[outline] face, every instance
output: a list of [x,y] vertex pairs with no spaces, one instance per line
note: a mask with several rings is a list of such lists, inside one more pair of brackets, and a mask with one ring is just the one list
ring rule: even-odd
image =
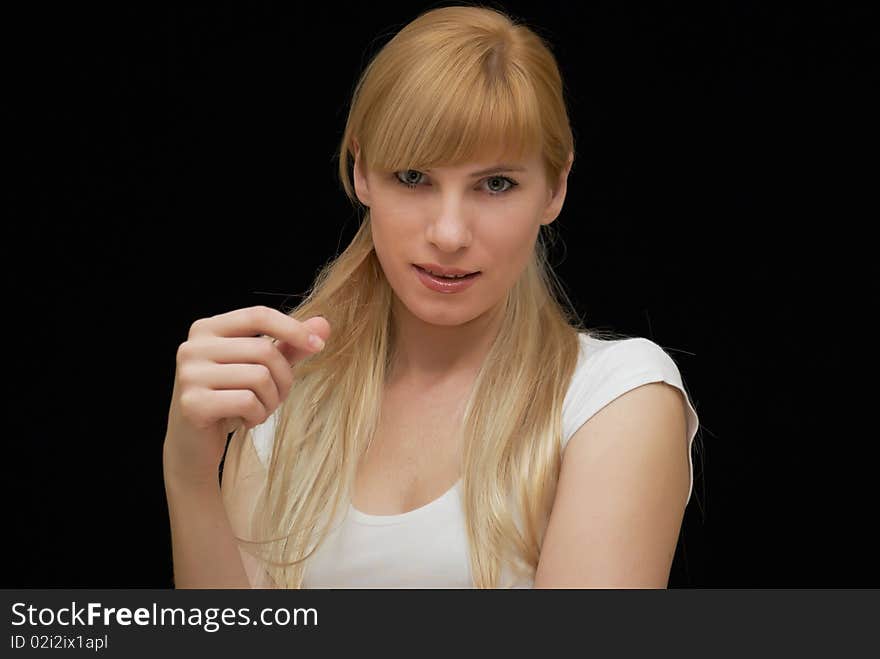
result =
[[[474,319],[502,303],[528,263],[541,225],[554,221],[562,208],[570,163],[555,186],[548,185],[539,153],[513,163],[492,158],[432,170],[364,171],[355,142],[354,186],[358,197],[370,210],[372,236],[377,256],[393,290],[407,310],[425,322],[437,325],[458,325]],[[452,294],[434,291],[423,284],[414,263],[429,263],[481,272],[467,289]],[[518,167],[513,171],[495,167],[500,164]]]

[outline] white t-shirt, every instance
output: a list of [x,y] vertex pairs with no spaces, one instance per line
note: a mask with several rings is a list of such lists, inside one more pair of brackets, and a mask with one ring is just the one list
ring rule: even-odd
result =
[[[422,507],[398,515],[368,515],[350,505],[335,521],[326,540],[306,562],[303,588],[472,588],[465,518],[461,505],[461,479],[450,490]],[[685,390],[677,365],[657,343],[641,337],[605,341],[581,332],[578,363],[563,403],[563,449],[576,430],[596,412],[623,393],[647,383],[662,381],[679,388],[686,402],[690,486],[688,502],[693,488],[693,459],[691,449],[700,421]],[[275,423],[274,415],[253,429],[254,446],[261,461],[268,466]],[[505,566],[499,587],[531,588],[534,580],[528,576],[514,576]]]

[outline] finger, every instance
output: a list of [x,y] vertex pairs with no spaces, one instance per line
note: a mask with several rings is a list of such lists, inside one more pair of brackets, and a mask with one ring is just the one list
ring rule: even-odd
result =
[[269,337],[234,337],[230,338],[214,337],[205,337],[196,342],[194,352],[198,359],[223,364],[246,363],[265,365],[270,371],[282,396],[286,396],[292,384],[293,376],[290,363],[280,348],[281,343],[273,342]]
[[249,390],[254,392],[267,412],[272,413],[280,405],[282,393],[265,365],[245,363],[221,364],[205,361],[200,361],[190,365],[190,378],[197,386],[212,390]]
[[[275,339],[272,341],[290,365],[316,352],[312,349],[306,350],[302,349],[283,340]],[[309,328],[310,332],[318,336],[325,342],[329,339],[330,333],[330,326],[326,319],[320,316],[316,316],[302,322]]]
[[200,388],[195,394],[200,414],[205,423],[215,423],[223,419],[234,419],[238,417],[244,420],[245,427],[251,428],[265,421],[269,415],[255,393],[250,390],[212,390]]
[[198,332],[206,331],[216,336],[227,337],[252,337],[259,334],[267,335],[285,342],[309,353],[317,352],[318,348],[313,347],[308,340],[311,333],[309,326],[277,310],[264,306],[254,306],[225,313],[206,319],[198,328]]

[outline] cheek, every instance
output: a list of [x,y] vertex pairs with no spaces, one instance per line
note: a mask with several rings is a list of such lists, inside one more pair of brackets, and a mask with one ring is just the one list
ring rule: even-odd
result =
[[399,243],[401,238],[406,237],[407,232],[412,231],[414,224],[411,217],[406,215],[399,206],[386,208],[374,207],[371,211],[371,222],[374,239],[387,243],[390,248]]
[[407,234],[413,230],[411,221],[407,223],[407,218],[401,213],[399,207],[395,212],[388,207],[384,208],[375,205],[371,209],[370,217],[372,238],[377,257],[388,277],[394,279],[394,271],[404,267],[407,256],[404,252],[408,245],[413,244],[413,237]]
[[534,248],[540,225],[529,209],[529,212],[511,213],[504,217],[500,217],[491,224],[491,232],[485,236],[485,244],[491,251],[496,268],[508,272],[514,272],[518,276],[519,272],[526,264]]

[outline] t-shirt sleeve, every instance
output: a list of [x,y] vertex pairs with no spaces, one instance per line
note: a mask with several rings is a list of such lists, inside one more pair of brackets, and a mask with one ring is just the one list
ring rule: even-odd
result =
[[261,463],[267,468],[269,463],[274,439],[276,420],[279,408],[262,423],[252,428],[251,435],[254,448]]
[[685,389],[680,372],[675,362],[659,345],[648,339],[639,337],[620,340],[591,351],[582,347],[578,363],[563,404],[563,428],[562,447],[563,451],[571,437],[585,422],[606,405],[624,393],[642,385],[654,382],[665,382],[679,389],[684,397],[687,422],[687,447],[690,484],[687,498],[689,502],[693,488],[693,442],[699,426],[699,420],[694,407]]

